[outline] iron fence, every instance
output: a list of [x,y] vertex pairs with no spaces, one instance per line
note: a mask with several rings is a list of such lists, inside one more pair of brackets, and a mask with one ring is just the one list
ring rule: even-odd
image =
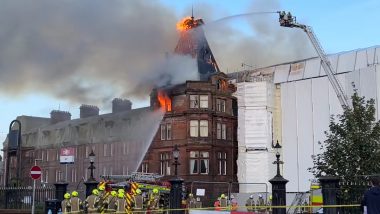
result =
[[[32,209],[32,199],[33,189],[30,187],[0,187],[0,209]],[[35,203],[36,209],[43,209],[46,200],[55,198],[55,190],[54,186],[49,186],[47,187],[40,187],[36,188],[35,195]]]
[[[370,183],[366,180],[361,180],[363,181],[349,182],[340,182],[340,187],[337,193],[338,197],[338,204],[345,205],[361,204],[362,202],[365,191],[369,189],[370,187]],[[360,207],[343,207],[340,209],[340,213],[344,214],[348,214],[363,213],[363,212]]]

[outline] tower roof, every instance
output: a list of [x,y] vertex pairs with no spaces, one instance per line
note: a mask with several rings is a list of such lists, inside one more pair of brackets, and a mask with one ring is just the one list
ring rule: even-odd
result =
[[203,30],[201,26],[204,24],[203,19],[196,19],[192,16],[193,17],[187,17],[177,23],[177,28],[180,33],[180,37],[174,52],[181,55],[191,55],[192,57],[197,59],[198,71],[200,74],[200,80],[207,80],[210,75],[220,71],[210,48],[207,41]]

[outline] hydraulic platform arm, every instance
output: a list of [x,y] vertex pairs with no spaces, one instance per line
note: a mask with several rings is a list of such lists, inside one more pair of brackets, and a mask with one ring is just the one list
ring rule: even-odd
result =
[[312,44],[321,60],[322,67],[323,67],[332,86],[336,94],[343,109],[349,109],[350,107],[347,97],[341,85],[338,80],[334,74],[331,64],[326,55],[320,43],[314,33],[311,27],[306,25],[300,24],[296,22],[296,17],[292,16],[290,12],[287,13],[284,11],[279,12],[279,18],[280,26],[294,28],[292,27],[301,28],[307,34]]

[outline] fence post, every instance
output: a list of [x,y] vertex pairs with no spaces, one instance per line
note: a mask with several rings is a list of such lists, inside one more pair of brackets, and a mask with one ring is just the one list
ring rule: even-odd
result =
[[[268,181],[272,184],[272,206],[286,206],[286,184],[288,181],[289,180],[285,179],[280,175],[276,175],[275,177]],[[286,209],[285,207],[283,208],[273,208],[273,214],[286,214]]]
[[[319,178],[319,179],[322,189],[323,205],[337,205],[337,195],[339,188],[339,184],[340,178],[335,176],[323,176]],[[334,207],[335,208],[323,208],[325,214],[336,214],[338,209]]]
[[[170,209],[181,209],[182,193],[182,185],[184,180],[177,177],[171,180],[170,181],[171,185],[170,194]],[[170,212],[170,213],[175,214],[181,214],[185,212],[182,210],[175,210]]]
[[67,191],[67,189],[68,183],[63,182],[59,182],[54,184],[55,186],[55,198],[59,200],[60,202],[64,200],[64,195]]
[[86,198],[90,195],[92,194],[92,190],[97,188],[97,187],[99,183],[98,181],[94,180],[89,180],[85,182],[84,183],[86,187]]

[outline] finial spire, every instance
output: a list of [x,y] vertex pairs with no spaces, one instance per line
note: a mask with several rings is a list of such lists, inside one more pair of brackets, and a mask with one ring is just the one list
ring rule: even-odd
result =
[[192,6],[192,14],[191,18],[194,19],[193,12],[193,4]]

